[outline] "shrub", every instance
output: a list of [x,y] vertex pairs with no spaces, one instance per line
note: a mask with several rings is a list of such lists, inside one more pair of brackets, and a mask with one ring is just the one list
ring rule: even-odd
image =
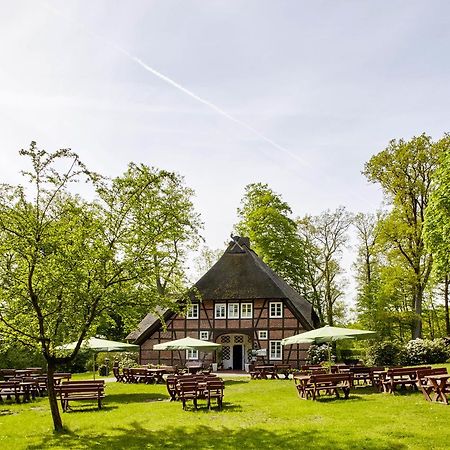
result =
[[2,348],[0,343],[0,368],[11,368],[22,369],[28,367],[39,367],[46,368],[46,362],[44,358],[41,353],[37,350],[35,350],[18,345],[13,347]]
[[320,345],[311,345],[309,349],[308,350],[308,363],[311,364],[319,364],[323,362],[328,360],[329,350],[329,345],[327,344],[324,344]]
[[386,366],[395,365],[399,364],[402,351],[401,343],[395,342],[380,341],[382,342],[376,342],[368,348],[366,357],[368,365],[382,366]]
[[444,363],[449,357],[449,349],[444,340],[442,339],[431,340],[427,339],[416,339],[414,340],[410,340],[405,346],[405,350],[403,354],[402,362],[408,365],[427,364]]

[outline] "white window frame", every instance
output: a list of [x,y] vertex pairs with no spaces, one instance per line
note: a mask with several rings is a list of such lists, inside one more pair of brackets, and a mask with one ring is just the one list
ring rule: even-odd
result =
[[[252,319],[253,317],[253,304],[251,303],[241,303],[240,313],[241,315],[241,319]],[[249,312],[247,311],[244,315],[244,307],[249,307]]]
[[[215,305],[215,319],[226,319],[227,311],[227,307],[225,303],[218,303],[216,304]],[[222,314],[218,314],[218,312],[223,312],[223,316]]]
[[189,319],[198,319],[199,317],[199,305],[197,304],[192,304],[187,312],[186,318]]
[[[239,303],[229,303],[228,306],[228,319],[239,319],[239,311],[240,313]],[[236,314],[238,315],[233,315]]]
[[191,349],[187,349],[186,352],[186,360],[198,360],[199,358],[199,354],[198,350]]
[[[283,302],[270,302],[269,305],[269,317],[272,318],[282,318],[283,316]],[[272,313],[272,308],[274,308],[274,313]],[[280,310],[279,313],[278,315],[278,306]]]
[[[278,361],[283,359],[283,348],[281,342],[281,340],[272,340],[270,341],[269,342],[269,360],[278,360]],[[275,356],[278,352],[279,350],[279,356]]]
[[209,337],[209,331],[205,331],[203,330],[199,332],[199,339],[202,340],[208,341]]
[[268,330],[258,330],[258,339],[261,340],[267,340],[268,338]]

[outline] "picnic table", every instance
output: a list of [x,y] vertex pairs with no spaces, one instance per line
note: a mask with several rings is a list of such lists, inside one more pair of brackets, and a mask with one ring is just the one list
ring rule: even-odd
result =
[[253,370],[250,372],[251,378],[256,379],[268,379],[268,376],[273,379],[277,378],[275,369],[273,365],[256,365],[258,366],[254,366]]
[[450,384],[448,381],[450,378],[450,374],[435,374],[429,375],[424,377],[429,381],[432,388],[432,392],[429,392],[434,396],[429,398],[433,401],[443,403],[447,405],[449,404],[448,399],[446,393],[450,392]]
[[152,376],[156,383],[164,384],[165,382],[163,376],[166,372],[167,371],[163,368],[147,368],[147,373],[148,373]]
[[323,374],[301,375],[294,375],[294,379],[299,396],[303,399],[307,399],[311,397],[314,400],[320,396],[320,392],[324,391],[327,393],[334,393],[337,399],[339,396],[339,389],[343,391],[345,400],[348,398],[352,381],[352,375],[349,373],[337,373],[333,374]]
[[284,379],[288,379],[291,372],[291,365],[289,364],[275,364],[274,371],[275,369],[275,377],[278,378],[280,374],[284,375]]
[[401,386],[401,388],[405,388],[406,386],[410,386],[414,389],[416,388],[417,378],[417,371],[427,368],[427,369],[432,367],[429,366],[425,367],[418,367],[404,368],[406,367],[398,368],[388,369],[386,373],[381,375],[382,377],[380,382],[384,393],[394,393],[397,386]]
[[308,386],[311,376],[312,375],[303,374],[305,375],[299,374],[294,374],[293,376],[294,382],[296,386],[298,394],[299,394],[300,398],[304,399],[308,398],[306,396],[306,390]]

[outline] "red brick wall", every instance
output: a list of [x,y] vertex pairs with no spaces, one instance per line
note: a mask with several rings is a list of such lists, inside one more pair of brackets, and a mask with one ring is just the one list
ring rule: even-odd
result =
[[[176,315],[171,319],[167,321],[167,331],[163,331],[162,327],[141,345],[141,364],[154,363],[176,365],[185,365],[185,352],[161,352],[152,350],[154,344],[188,336],[199,338],[199,331],[209,331],[209,340],[215,341],[219,335],[230,333],[240,333],[249,335],[254,348],[268,348],[270,340],[280,340],[298,333],[303,330],[301,323],[296,319],[293,313],[285,303],[282,318],[269,318],[269,301],[281,301],[277,299],[272,300],[266,299],[248,300],[244,299],[240,302],[253,303],[253,319],[214,319],[214,301],[204,300],[200,305],[198,319],[188,319],[180,315]],[[301,347],[296,345],[283,347],[283,362],[297,366],[304,363],[306,357],[305,346]],[[267,330],[269,335],[267,340],[258,340],[258,330]],[[214,357],[213,353],[199,356],[207,363],[212,362]],[[226,299],[217,303],[227,303]],[[229,303],[241,303],[236,300]]]

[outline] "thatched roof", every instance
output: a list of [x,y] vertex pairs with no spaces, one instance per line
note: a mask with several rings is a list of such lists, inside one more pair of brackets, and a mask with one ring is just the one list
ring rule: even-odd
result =
[[[193,285],[204,299],[215,300],[241,300],[264,299],[285,300],[297,318],[306,330],[314,329],[318,322],[318,318],[310,303],[306,300],[263,262],[251,248],[248,238],[235,237],[217,263]],[[150,334],[160,320],[154,316],[148,315],[141,323],[138,330],[130,334],[127,339],[142,341]]]

